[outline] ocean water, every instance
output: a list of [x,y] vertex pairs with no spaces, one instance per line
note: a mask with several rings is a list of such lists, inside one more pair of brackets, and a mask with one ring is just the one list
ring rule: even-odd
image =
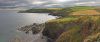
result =
[[3,10],[0,10],[0,42],[9,42],[9,40],[13,38],[15,36],[19,34],[19,32],[17,30],[18,27],[23,27],[21,26],[29,25],[33,23],[43,23],[49,20],[57,18],[54,16],[48,15],[48,13],[19,13],[12,11],[9,12],[9,10],[3,11],[5,10],[1,11]]

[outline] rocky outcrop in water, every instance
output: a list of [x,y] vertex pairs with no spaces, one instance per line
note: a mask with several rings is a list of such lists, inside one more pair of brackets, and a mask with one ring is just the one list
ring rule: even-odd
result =
[[20,31],[22,31],[26,33],[29,33],[29,31],[32,31],[33,34],[38,34],[36,33],[42,32],[45,27],[45,24],[41,24],[33,23],[32,25],[28,25],[17,29]]
[[32,25],[28,25],[17,29],[20,31],[25,32],[25,33],[20,34],[22,35],[17,35],[12,39],[8,42],[47,42],[47,37],[43,36],[42,31],[44,30],[45,26],[44,22],[43,24],[41,24],[33,23]]

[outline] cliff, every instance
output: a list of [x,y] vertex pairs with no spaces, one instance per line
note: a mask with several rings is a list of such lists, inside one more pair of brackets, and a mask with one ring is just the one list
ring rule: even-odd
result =
[[58,19],[49,21],[46,23],[46,27],[43,33],[43,34],[49,38],[51,38],[53,42],[87,42],[92,41],[90,42],[98,41],[99,41],[100,36],[99,38],[100,34],[99,36],[100,30],[100,26],[99,28],[100,24],[100,16],[73,16],[75,17],[70,16],[69,17]]

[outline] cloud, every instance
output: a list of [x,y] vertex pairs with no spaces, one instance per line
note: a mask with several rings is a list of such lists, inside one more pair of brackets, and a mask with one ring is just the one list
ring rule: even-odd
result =
[[48,7],[51,6],[62,6],[62,4],[50,4],[46,5],[43,5]]
[[99,4],[100,4],[100,2],[92,1],[88,1],[90,2],[83,2],[75,3],[75,5],[77,5],[82,6],[80,5],[85,6],[95,6]]
[[47,3],[47,1],[36,1],[32,2],[32,4],[38,5]]
[[65,7],[77,5],[82,5],[87,6],[91,5],[95,6],[99,6],[100,2],[100,0],[0,0],[0,7],[9,7],[7,6],[12,7],[36,7],[34,8],[41,7]]
[[66,2],[75,1],[79,1],[77,0],[50,0],[54,3],[59,3]]
[[83,2],[75,3],[75,5],[92,5],[97,3],[93,1],[89,2]]

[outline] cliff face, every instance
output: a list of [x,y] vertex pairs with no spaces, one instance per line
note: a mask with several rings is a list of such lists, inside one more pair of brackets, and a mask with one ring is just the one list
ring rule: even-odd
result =
[[[91,16],[87,17],[86,16],[84,20],[84,16],[83,18],[82,16],[81,19],[83,19],[80,24],[78,25],[82,25],[81,26],[80,30],[76,29],[75,30],[80,32],[76,32],[74,31],[72,29],[61,34],[60,37],[55,41],[58,42],[100,42],[100,33],[99,35],[100,31],[100,17],[98,16]],[[72,30],[73,32],[72,33],[72,34],[67,33]],[[75,28],[75,27],[74,26],[74,28]],[[68,37],[68,35],[69,35],[69,36]],[[63,39],[63,40],[62,41],[62,39]]]
[[75,23],[70,23],[72,21],[77,20],[77,18],[69,17],[71,18],[63,18],[52,21],[48,21],[45,25],[45,28],[43,32],[43,35],[47,36],[47,37],[52,39],[55,40],[62,34],[60,33],[62,33],[67,30],[67,29],[69,26],[68,24],[70,24],[71,27],[72,26],[74,25],[71,25]]
[[45,27],[45,24],[44,23],[40,24],[34,23],[31,25],[27,25],[23,27],[17,29],[20,31],[22,31],[26,33],[26,34],[30,32],[28,31],[32,31],[33,34],[36,34],[42,32]]
[[52,22],[50,21],[45,24],[47,24],[45,30],[44,29],[43,34],[49,38],[50,38],[54,41],[52,42],[92,42],[99,41],[100,42],[100,33],[99,35],[100,31],[100,16],[77,16],[73,18],[70,16],[71,17],[66,17],[66,21],[64,18],[64,21],[62,17],[60,20],[55,19],[57,20],[54,21],[54,19]]

